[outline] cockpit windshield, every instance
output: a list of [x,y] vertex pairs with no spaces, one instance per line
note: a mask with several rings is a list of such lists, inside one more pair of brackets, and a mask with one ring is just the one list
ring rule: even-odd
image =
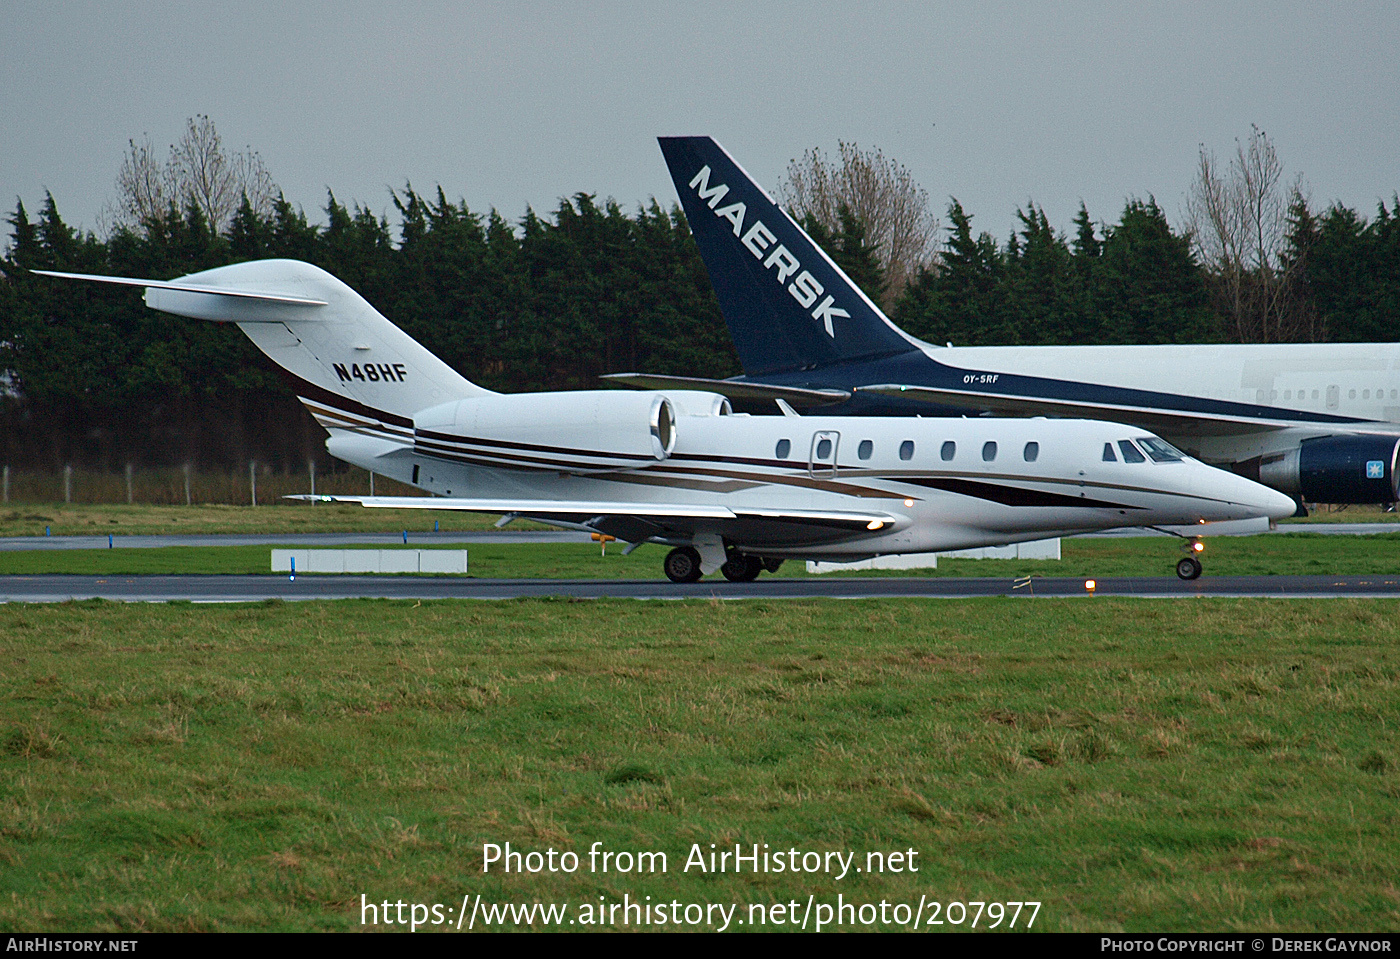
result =
[[1151,458],[1155,463],[1179,462],[1186,458],[1184,454],[1162,439],[1155,437],[1141,437],[1136,440],[1138,444]]

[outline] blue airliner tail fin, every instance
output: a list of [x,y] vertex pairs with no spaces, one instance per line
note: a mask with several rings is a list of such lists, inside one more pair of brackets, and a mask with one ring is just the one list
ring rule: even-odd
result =
[[880,310],[731,157],[711,137],[661,137],[660,144],[746,374],[752,376],[890,355],[915,349],[919,344],[892,324]]

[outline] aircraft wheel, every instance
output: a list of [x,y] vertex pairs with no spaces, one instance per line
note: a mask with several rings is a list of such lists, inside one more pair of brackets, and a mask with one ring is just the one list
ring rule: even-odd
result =
[[1193,580],[1199,577],[1202,572],[1202,565],[1198,560],[1193,557],[1185,557],[1178,562],[1176,566],[1176,572],[1179,578],[1183,580]]
[[749,582],[754,580],[764,568],[764,562],[757,557],[734,552],[721,568],[721,573],[731,582]]
[[763,568],[770,573],[776,573],[785,561],[781,558],[766,558],[762,560]]
[[697,582],[702,577],[701,566],[701,559],[698,551],[691,547],[681,547],[672,550],[666,557],[663,564],[664,571],[669,580],[675,583],[690,583]]

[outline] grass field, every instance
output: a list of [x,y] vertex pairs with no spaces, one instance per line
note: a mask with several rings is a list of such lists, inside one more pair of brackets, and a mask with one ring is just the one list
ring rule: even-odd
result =
[[[273,505],[256,507],[217,505],[178,506],[58,504],[10,505],[0,510],[0,536],[44,536],[46,526],[51,535],[268,534],[431,531],[436,520],[443,531],[488,530],[499,517],[461,512],[363,508],[356,504],[335,504],[276,501]],[[526,521],[516,521],[509,528],[519,530],[549,528]]]
[[[1394,930],[1400,922],[1400,630],[1393,601],[1020,602],[993,600],[932,604],[913,601],[651,604],[620,602],[397,603],[384,601],[208,607],[101,603],[0,607],[0,927],[10,930],[302,930],[359,928],[361,898],[458,906],[464,893],[495,902],[615,903],[625,895],[686,903],[751,903],[918,902],[1041,900],[1036,930]],[[917,874],[701,874],[681,871],[692,843],[821,851],[917,851]],[[515,849],[578,851],[584,864],[575,874],[482,875],[482,844],[510,842]],[[587,852],[596,841],[604,851],[666,852],[666,874],[589,872]]]
[[[1400,533],[1364,537],[1324,535],[1302,532],[1244,537],[1219,537],[1208,540],[1204,557],[1207,575],[1400,575]],[[0,574],[51,573],[93,574],[269,573],[271,546],[234,546],[0,552]],[[1176,542],[1166,538],[1064,539],[1061,561],[942,559],[937,569],[913,571],[912,575],[1017,577],[1025,575],[1092,577],[1174,575],[1172,567],[1181,554]],[[471,575],[478,578],[661,579],[665,547],[647,545],[626,557],[615,543],[606,555],[594,544],[489,544],[451,545],[468,550]],[[776,576],[807,576],[803,562],[788,561]],[[841,573],[860,576],[911,575],[908,570]]]

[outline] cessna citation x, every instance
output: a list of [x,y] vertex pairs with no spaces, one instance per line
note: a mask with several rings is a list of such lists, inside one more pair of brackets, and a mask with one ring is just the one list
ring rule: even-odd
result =
[[637,388],[697,388],[722,393],[739,403],[782,399],[794,407],[840,414],[1053,416],[1113,420],[1157,433],[1194,456],[1262,482],[1302,502],[1389,503],[1400,498],[1400,344],[1362,344],[938,347],[916,339],[895,326],[718,144],[709,137],[660,138],[661,147],[746,374],[723,381],[629,373],[610,377]]
[[[51,273],[46,275],[142,286],[147,306],[181,316],[235,324],[289,376],[299,399],[330,434],[326,446],[333,456],[432,493],[426,497],[321,497],[366,505],[502,513],[610,535],[635,545],[650,542],[672,546],[663,566],[670,580],[689,583],[719,568],[729,580],[748,581],[790,557],[844,559],[1010,543],[1126,526],[1164,526],[1290,515],[1293,501],[1273,490],[1193,460],[1140,428],[1083,420],[742,415],[719,393],[688,390],[494,393],[469,382],[381,315],[347,285],[315,266],[286,259],[235,264],[167,281]],[[1200,574],[1199,562],[1189,555],[1177,570],[1186,579]]]

